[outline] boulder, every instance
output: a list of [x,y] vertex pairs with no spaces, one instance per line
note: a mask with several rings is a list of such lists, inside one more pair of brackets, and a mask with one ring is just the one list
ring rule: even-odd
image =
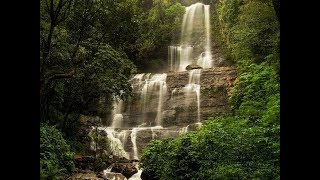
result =
[[95,158],[91,156],[85,156],[79,155],[75,155],[74,158],[74,160],[76,168],[78,168],[84,170],[94,170],[94,168]]
[[130,178],[133,175],[138,172],[138,170],[133,163],[114,163],[112,168],[111,171],[112,172],[120,173],[123,174],[126,178]]
[[203,69],[201,66],[193,64],[191,64],[187,66],[186,69],[186,70],[199,69]]

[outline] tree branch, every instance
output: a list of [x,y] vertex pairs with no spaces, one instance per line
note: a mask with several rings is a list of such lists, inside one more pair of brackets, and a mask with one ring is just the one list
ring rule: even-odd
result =
[[55,73],[49,76],[50,77],[45,77],[45,80],[39,85],[43,88],[50,84],[53,80],[60,79],[70,78],[73,77],[74,73],[75,75],[75,71],[74,69],[69,72],[67,73]]

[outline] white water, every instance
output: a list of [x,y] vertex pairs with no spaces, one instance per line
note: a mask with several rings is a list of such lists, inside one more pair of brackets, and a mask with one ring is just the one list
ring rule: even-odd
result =
[[[212,58],[211,48],[210,25],[210,5],[205,5],[201,3],[196,3],[186,7],[186,11],[183,17],[183,20],[181,28],[180,44],[171,46],[168,47],[168,65],[170,71],[175,71],[180,72],[186,70],[185,68],[190,64],[196,64],[204,68],[209,68],[213,67]],[[204,36],[203,49],[199,49],[202,53],[195,55],[199,58],[195,59],[193,57],[194,46],[198,44],[199,38],[198,36],[194,36],[194,33],[203,32],[204,32],[203,36]]]
[[188,7],[186,7],[186,13],[184,14],[182,26],[181,33],[181,44],[190,44],[192,36],[193,29],[195,16],[197,10],[198,11],[202,11],[202,8],[201,8],[203,4],[199,3],[195,3]]
[[139,159],[138,156],[138,151],[136,142],[137,132],[138,131],[137,128],[133,128],[131,134],[131,140],[133,147],[132,146],[133,150],[133,157],[134,155],[133,159]]
[[137,163],[135,167],[138,169],[138,172],[130,177],[128,180],[141,180],[142,169],[139,168]]
[[166,97],[167,90],[166,79],[167,75],[168,74],[164,73],[162,74],[154,74],[149,80],[149,76],[145,81],[145,82],[141,91],[141,95],[142,105],[143,122],[145,122],[146,107],[148,106],[152,106],[153,105],[148,102],[150,102],[152,97],[154,96],[158,98],[157,111],[156,120],[155,118],[155,123],[158,127],[162,125],[162,108],[165,95]]
[[185,126],[187,127],[182,127],[179,132],[179,134],[184,134],[188,132],[189,125]]
[[113,166],[112,165],[110,166],[106,169],[103,171],[104,176],[105,174],[111,172]]
[[[189,79],[188,83],[184,88],[184,90],[186,94],[186,101],[188,101],[192,95],[192,93],[194,93],[196,94],[197,106],[197,122],[200,122],[200,110],[200,83],[201,69],[192,69],[194,70],[190,70],[189,75]],[[189,103],[191,102],[186,102]]]
[[210,29],[210,14],[209,9],[210,11],[210,5],[204,5],[204,15],[205,25],[206,41],[204,49],[205,49],[205,52],[200,54],[199,58],[198,56],[197,64],[204,68],[209,68],[213,67],[212,59],[211,46]]
[[170,46],[168,47],[169,59],[168,59],[170,66],[170,71],[179,71],[177,72],[185,71],[186,66],[192,63],[193,47],[189,45],[184,45],[180,46]]
[[134,84],[138,86],[136,87],[137,86],[133,86],[133,90],[135,91],[140,89],[140,85],[141,86],[143,81],[142,80],[145,74],[143,73],[141,74],[137,74],[129,81],[133,84],[132,85]]
[[113,154],[121,157],[125,157],[125,158],[129,159],[129,155],[128,154],[124,149],[122,145],[122,144],[121,140],[115,137],[116,132],[115,132],[113,128],[105,128],[101,127],[100,130],[104,130],[107,134],[108,138],[110,141],[110,146]]
[[123,100],[119,99],[116,98],[118,97],[114,97],[113,105],[112,116],[113,118],[111,127],[112,126],[114,128],[118,128],[122,127],[123,119],[123,115],[120,113],[122,112]]
[[159,87],[160,85],[159,92],[159,99],[157,111],[156,124],[158,126],[162,125],[162,110],[163,98],[165,95],[167,91],[166,81],[165,83],[165,81],[161,81]]
[[118,133],[116,133],[115,137],[119,139],[120,139],[121,143],[122,143],[122,147],[125,147],[126,141],[127,143],[128,132],[130,132],[130,130],[123,130]]

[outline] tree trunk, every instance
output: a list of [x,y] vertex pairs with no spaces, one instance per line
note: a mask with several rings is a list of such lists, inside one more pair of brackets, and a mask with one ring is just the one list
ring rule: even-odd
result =
[[280,24],[280,0],[272,0],[272,2],[274,9],[275,10],[278,21]]

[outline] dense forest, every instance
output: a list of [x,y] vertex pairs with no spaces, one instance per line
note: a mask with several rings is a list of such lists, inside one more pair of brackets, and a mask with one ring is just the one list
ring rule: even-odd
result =
[[[112,109],[112,97],[118,96],[125,100],[132,96],[132,88],[129,82],[131,76],[140,72],[164,72],[167,66],[167,46],[178,41],[185,7],[197,2],[210,5],[210,18],[212,42],[223,54],[230,65],[235,66],[238,74],[229,102],[231,109],[230,113],[208,118],[197,131],[189,132],[177,138],[151,141],[142,154],[140,166],[146,179],[280,179],[280,18],[279,14],[280,0],[121,0],[40,0],[40,7],[40,156],[40,179],[60,179],[72,173],[75,166],[73,158],[74,154],[85,150],[79,139],[80,115],[105,117]],[[102,165],[101,159],[96,158],[97,166]]]

